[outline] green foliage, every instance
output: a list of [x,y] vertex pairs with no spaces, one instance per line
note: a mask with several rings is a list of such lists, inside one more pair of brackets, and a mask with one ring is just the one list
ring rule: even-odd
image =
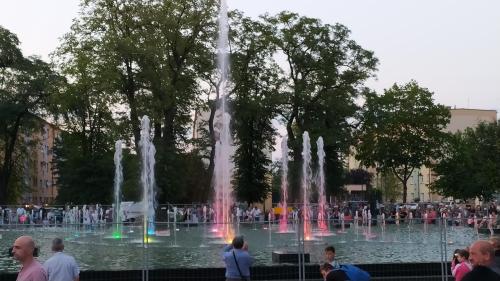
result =
[[58,195],[56,199],[56,203],[61,204],[71,203],[76,204],[89,204],[93,203],[110,204],[112,201],[112,193],[114,168],[113,163],[113,152],[109,150],[98,153],[93,153],[89,154],[82,145],[81,137],[76,134],[71,134],[63,132],[60,139],[56,144],[54,151],[56,158],[56,165],[59,173],[58,186]]
[[373,174],[363,169],[358,168],[360,169],[352,169],[346,174],[346,178],[345,180],[346,184],[350,184],[361,185],[371,186],[372,184]]
[[349,37],[350,30],[341,24],[330,25],[313,18],[302,17],[297,14],[288,12],[282,12],[273,17],[267,16],[263,18],[271,30],[271,39],[279,53],[284,55],[287,63],[286,76],[286,83],[282,90],[286,97],[280,108],[280,115],[286,126],[292,158],[290,165],[291,179],[291,198],[297,199],[299,194],[299,182],[302,140],[301,136],[304,131],[308,131],[312,140],[316,140],[320,135],[324,138],[326,156],[325,165],[328,193],[338,192],[342,182],[343,165],[340,160],[347,153],[352,141],[352,132],[355,125],[353,121],[358,109],[355,100],[362,93],[366,91],[363,85],[364,81],[374,75],[378,61],[374,56],[373,52],[365,50]]
[[48,64],[35,57],[24,58],[18,46],[19,42],[16,36],[0,26],[0,204],[15,203],[24,185],[21,178],[24,174],[24,160],[28,157],[26,153],[28,144],[23,141],[23,133],[29,134],[37,120],[35,114],[41,115],[46,113],[45,108],[50,96],[59,90],[63,80],[58,74],[54,72]]
[[12,33],[8,30],[0,26],[0,69],[6,68],[16,64],[23,60],[22,54],[18,46],[19,45],[19,41],[16,35]]
[[442,145],[446,135],[443,131],[449,121],[450,115],[449,110],[443,105],[435,104],[432,97],[433,93],[427,89],[419,86],[414,80],[404,85],[394,85],[389,89],[385,90],[383,95],[379,96],[373,93],[367,93],[362,120],[362,126],[356,157],[364,166],[376,166],[382,169],[390,169],[403,185],[403,202],[406,202],[407,194],[407,182],[415,168],[419,168],[423,165],[430,165],[432,160],[440,159]]
[[236,152],[234,156],[235,170],[233,183],[237,199],[248,203],[261,202],[267,198],[271,189],[271,178],[269,173],[271,162],[270,155],[273,148],[275,130],[271,122],[272,118],[277,114],[276,108],[280,103],[280,94],[279,90],[282,82],[280,78],[280,70],[273,58],[273,50],[268,36],[259,36],[270,32],[265,25],[247,18],[240,17],[237,24],[233,25],[233,30],[236,34],[232,43],[231,72],[234,85],[232,102],[233,116],[233,129],[235,133]]
[[381,171],[380,172],[380,188],[382,192],[383,200],[385,202],[396,202],[397,198],[399,198],[402,194],[402,187],[401,183],[391,170],[386,169]]
[[500,168],[500,127],[498,122],[494,123],[482,123],[475,129],[468,128],[463,132],[459,132],[450,136],[450,140],[448,144],[445,148],[444,157],[434,168],[434,172],[438,175],[438,179],[432,184],[432,189],[442,195],[464,200],[471,199],[478,197],[484,200],[490,200],[493,194],[500,191],[500,177],[498,172]]

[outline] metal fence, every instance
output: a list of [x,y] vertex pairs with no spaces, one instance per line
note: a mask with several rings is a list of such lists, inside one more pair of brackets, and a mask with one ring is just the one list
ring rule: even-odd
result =
[[82,218],[75,220],[22,220],[18,217],[2,220],[0,227],[0,280],[15,280],[15,274],[20,266],[8,256],[8,249],[17,237],[24,235],[32,235],[40,249],[40,262],[46,261],[52,254],[50,247],[52,238],[62,238],[65,242],[65,252],[74,256],[81,266],[83,280],[224,280],[223,250],[233,237],[242,235],[248,243],[248,250],[255,260],[251,270],[253,280],[322,280],[318,266],[325,261],[325,247],[335,246],[336,260],[340,263],[357,265],[371,274],[373,280],[452,280],[450,264],[455,249],[462,249],[479,239],[487,239],[494,233],[493,224],[475,220],[471,226],[471,220],[442,218],[392,219],[359,217],[338,219],[329,218],[304,221],[300,212],[284,222],[269,216],[261,216],[249,218],[232,217],[232,222],[216,223],[205,217],[185,220],[177,214],[171,214],[169,210],[165,210],[164,218],[159,211],[157,220],[152,224],[140,220],[124,223],[114,223],[99,215],[95,221]]

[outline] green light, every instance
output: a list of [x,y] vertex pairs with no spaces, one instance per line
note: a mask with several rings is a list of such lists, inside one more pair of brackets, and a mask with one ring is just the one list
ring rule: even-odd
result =
[[114,232],[112,236],[113,236],[114,239],[121,239],[122,238],[122,234],[118,232]]

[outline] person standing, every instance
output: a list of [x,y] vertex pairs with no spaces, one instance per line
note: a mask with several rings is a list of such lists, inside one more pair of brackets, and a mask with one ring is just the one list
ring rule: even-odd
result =
[[468,260],[469,256],[469,252],[465,250],[461,249],[458,249],[454,255],[454,259],[452,262],[451,271],[452,269],[452,276],[456,277],[455,278],[455,281],[461,281],[465,275],[471,271],[472,270],[472,266]]
[[18,274],[16,281],[47,281],[47,275],[44,269],[40,263],[34,258],[36,249],[34,241],[31,236],[21,236],[15,240],[12,250],[13,257],[17,260],[22,264],[22,268]]
[[463,281],[474,281],[478,280],[485,281],[496,281],[500,280],[500,269],[495,264],[495,252],[493,246],[490,242],[481,240],[473,243],[470,248],[470,260],[473,266],[472,270],[464,276]]
[[80,271],[78,266],[75,260],[72,256],[63,253],[64,247],[63,240],[59,238],[55,238],[52,243],[52,250],[56,253],[45,262],[43,266],[48,276],[48,281],[79,281],[79,275]]
[[228,245],[224,248],[223,255],[223,260],[226,266],[226,274],[225,272],[226,281],[250,280],[250,267],[253,263],[254,259],[250,255],[248,252],[248,244],[244,240],[243,236],[238,236],[233,239],[232,244]]

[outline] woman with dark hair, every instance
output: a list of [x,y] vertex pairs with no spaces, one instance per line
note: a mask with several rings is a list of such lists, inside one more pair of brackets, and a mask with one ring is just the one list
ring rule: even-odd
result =
[[469,252],[463,249],[459,249],[455,251],[454,256],[452,263],[451,270],[452,270],[452,274],[455,278],[455,281],[461,281],[464,276],[472,270],[472,266],[470,262],[469,261]]

